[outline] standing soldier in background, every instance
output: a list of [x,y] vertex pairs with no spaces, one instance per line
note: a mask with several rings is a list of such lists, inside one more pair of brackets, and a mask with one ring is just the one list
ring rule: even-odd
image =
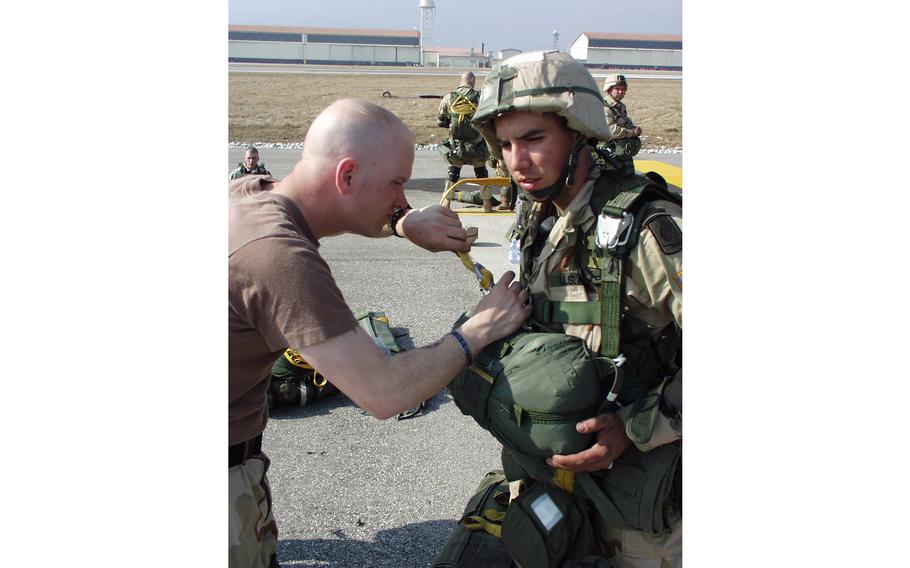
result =
[[628,115],[625,104],[621,102],[627,91],[628,87],[625,75],[619,74],[611,74],[606,77],[603,91],[605,95],[605,114],[608,127],[612,136],[612,140],[604,145],[605,149],[617,158],[628,164],[629,173],[633,173],[632,158],[637,154],[641,147],[641,141],[640,137],[642,129],[634,124]]
[[[475,75],[470,70],[462,73],[460,86],[443,98],[438,109],[437,126],[449,129],[449,138],[439,146],[438,150],[449,165],[446,189],[459,180],[462,166],[466,165],[474,167],[475,178],[488,178],[488,171],[485,164],[489,154],[486,144],[481,135],[470,124],[477,106],[479,92],[474,89]],[[484,211],[492,212],[491,189],[483,186],[482,193]]]
[[244,163],[239,163],[237,168],[231,172],[229,180],[234,180],[247,175],[271,175],[264,165],[259,163],[259,153],[257,148],[251,146],[245,151]]

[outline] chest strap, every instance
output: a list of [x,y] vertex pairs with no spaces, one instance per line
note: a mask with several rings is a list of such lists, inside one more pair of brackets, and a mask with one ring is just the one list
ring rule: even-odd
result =
[[601,302],[595,301],[576,302],[541,300],[535,299],[533,303],[533,318],[541,322],[564,324],[601,324]]

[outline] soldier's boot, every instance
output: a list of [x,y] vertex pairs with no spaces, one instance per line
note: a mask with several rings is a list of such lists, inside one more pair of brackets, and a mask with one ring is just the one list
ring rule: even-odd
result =
[[511,185],[501,187],[500,196],[500,205],[496,210],[503,211],[514,211],[515,207],[515,193]]
[[481,195],[482,196],[483,208],[485,213],[493,213],[492,198],[492,189],[488,186],[482,186]]
[[500,193],[500,204],[496,207],[496,211],[509,211],[514,210],[514,204],[510,198],[509,187],[504,187]]

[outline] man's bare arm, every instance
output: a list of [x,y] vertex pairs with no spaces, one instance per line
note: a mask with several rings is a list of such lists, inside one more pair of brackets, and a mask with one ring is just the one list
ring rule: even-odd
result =
[[[360,327],[315,345],[299,349],[301,356],[357,404],[378,418],[388,418],[431,397],[438,392],[465,366],[466,358],[463,349],[455,337],[448,334],[432,345],[409,351],[390,357],[384,356],[370,337]],[[512,272],[506,272],[497,284],[476,307],[473,316],[459,328],[473,356],[490,343],[514,332],[530,316],[531,308],[527,303],[527,290],[521,290]]]

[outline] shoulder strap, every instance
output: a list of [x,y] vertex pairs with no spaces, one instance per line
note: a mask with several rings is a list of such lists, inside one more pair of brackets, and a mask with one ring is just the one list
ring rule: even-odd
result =
[[628,229],[628,239],[612,249],[602,248],[596,244],[596,235],[587,235],[588,268],[597,268],[598,300],[600,304],[601,354],[611,358],[619,357],[621,344],[620,329],[622,290],[624,283],[625,260],[637,241],[642,218],[635,215],[643,203],[659,199],[666,199],[681,204],[681,199],[670,193],[664,180],[659,176],[625,175],[616,171],[606,171],[598,181],[592,196],[592,210],[608,217],[619,218],[631,215],[632,222]]

